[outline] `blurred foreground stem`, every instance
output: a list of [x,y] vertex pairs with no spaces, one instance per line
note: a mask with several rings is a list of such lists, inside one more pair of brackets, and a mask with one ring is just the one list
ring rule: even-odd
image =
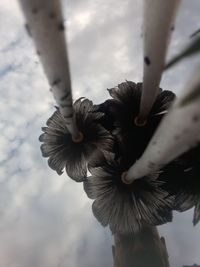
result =
[[115,245],[112,247],[113,251],[113,255],[114,267],[169,267],[168,255],[166,247],[164,238],[162,237],[160,238],[157,227],[152,227],[146,226],[137,234],[133,234],[125,235],[117,233],[114,235],[114,239]]

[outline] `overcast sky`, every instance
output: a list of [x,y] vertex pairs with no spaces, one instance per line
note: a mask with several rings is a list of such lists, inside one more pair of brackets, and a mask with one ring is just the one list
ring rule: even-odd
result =
[[[41,156],[38,138],[41,132],[41,128],[53,112],[55,103],[51,94],[33,46],[32,40],[27,36],[23,26],[24,22],[16,0],[8,1],[0,0],[0,111],[0,251],[0,267],[108,267],[112,266],[112,237],[108,229],[103,229],[93,216],[91,209],[91,202],[84,193],[81,184],[76,184],[65,175],[59,176],[47,166],[46,160]],[[128,79],[137,82],[142,80],[142,8],[140,0],[83,0],[67,0],[62,2],[68,39],[74,99],[84,95],[98,104],[108,97],[106,89],[114,86]],[[173,223],[160,227],[160,233],[165,236],[171,263],[171,267],[178,267],[184,265],[200,264],[200,224],[193,228],[192,223],[192,211],[180,214],[175,213]],[[184,0],[178,14],[176,26],[169,52],[169,57],[184,47],[190,39],[190,35],[200,27],[199,13],[200,9],[200,0]],[[162,82],[162,88],[172,90],[179,94],[199,58],[198,57],[185,61],[164,74]]]

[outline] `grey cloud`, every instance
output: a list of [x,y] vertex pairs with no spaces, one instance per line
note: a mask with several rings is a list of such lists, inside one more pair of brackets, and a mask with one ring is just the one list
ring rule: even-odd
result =
[[159,227],[159,233],[165,237],[170,261],[172,267],[187,265],[193,265],[193,263],[199,264],[200,260],[199,255],[199,229],[200,231],[199,225],[193,227],[192,223],[193,209],[183,213],[174,212],[174,216],[173,223],[169,224]]
[[20,65],[15,65],[11,64],[4,67],[5,68],[0,69],[0,77],[3,78],[1,77],[9,73],[10,72],[15,71],[20,68]]
[[[55,103],[51,94],[40,64],[34,64],[38,60],[31,40],[25,33],[23,26],[23,19],[15,2],[9,3],[1,1],[0,6],[0,23],[5,26],[1,29],[0,68],[7,72],[0,80],[1,99],[0,112],[0,145],[1,149],[0,160],[0,236],[0,250],[1,266],[6,267],[20,266],[57,267],[87,267],[112,266],[112,237],[108,229],[103,229],[99,223],[93,217],[91,209],[91,203],[86,197],[82,189],[82,185],[74,183],[64,174],[60,177],[48,168],[46,160],[42,158],[40,151],[38,137],[41,133],[40,129],[53,112]],[[68,30],[69,49],[74,97],[85,96],[97,102],[101,102],[108,97],[106,89],[128,79],[135,81],[141,81],[142,73],[142,40],[141,36],[142,18],[142,10],[141,1],[121,1],[95,1],[91,0],[83,1],[71,1],[63,1],[64,13]],[[199,264],[200,260],[198,249],[199,226],[193,229],[191,212],[184,214],[176,214],[174,222],[159,228],[160,232],[165,236],[172,266],[176,267],[182,264],[191,265],[195,262]],[[176,52],[184,42],[188,40],[190,34],[198,28],[200,2],[196,0],[183,2],[170,50],[170,55]],[[191,67],[197,59],[193,59],[165,73],[162,86],[166,89],[180,90],[189,75]]]
[[1,49],[1,52],[4,53],[9,51],[17,47],[19,44],[21,40],[21,38],[17,38],[17,39],[10,42],[11,43],[6,44],[6,46]]

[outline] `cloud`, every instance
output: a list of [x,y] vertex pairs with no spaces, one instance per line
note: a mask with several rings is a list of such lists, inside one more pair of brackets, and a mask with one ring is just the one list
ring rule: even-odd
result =
[[[40,129],[53,112],[55,103],[49,90],[49,86],[37,57],[31,40],[26,34],[23,24],[23,19],[16,1],[9,2],[1,1],[0,6],[1,39],[0,56],[0,79],[1,97],[0,114],[0,145],[1,149],[0,160],[0,236],[0,266],[7,267],[25,267],[30,266],[47,267],[61,267],[112,266],[112,237],[108,229],[103,229],[92,215],[91,204],[84,193],[81,184],[77,184],[72,181],[64,174],[60,176],[48,168],[46,160],[42,158],[40,151],[38,137],[41,133]],[[112,1],[97,0],[75,1],[63,1],[65,21],[68,29],[67,34],[71,67],[74,98],[85,96],[99,103],[108,97],[106,89],[112,87],[126,79],[130,79],[137,82],[142,80],[142,40],[141,36],[142,20],[142,10],[141,1],[124,0]],[[191,212],[184,214],[177,214],[173,223],[160,228],[166,239],[171,261],[174,265],[200,263],[200,258],[197,250],[198,244],[199,225],[194,230],[191,225]],[[194,0],[189,3],[184,0],[178,17],[176,29],[170,50],[170,56],[189,40],[189,35],[198,28],[200,1]],[[198,59],[188,61],[165,73],[162,84],[165,89],[181,90],[191,71],[191,67]]]
[[163,226],[159,227],[160,234],[164,236],[166,241],[169,258],[171,265],[169,266],[173,267],[186,265],[190,266],[195,263],[199,264],[200,260],[199,255],[199,233],[200,229],[198,224],[195,228],[192,224],[193,209],[183,213],[174,212],[174,217],[173,222]]

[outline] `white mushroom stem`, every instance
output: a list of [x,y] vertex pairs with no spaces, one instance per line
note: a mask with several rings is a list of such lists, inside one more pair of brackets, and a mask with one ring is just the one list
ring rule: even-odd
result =
[[168,44],[170,40],[171,34],[174,28],[174,22],[176,14],[180,1],[181,0],[169,0],[165,1],[157,0],[144,0],[144,23],[143,28],[144,33],[143,38],[143,51],[144,55],[143,76],[143,85],[141,101],[140,105],[139,120],[142,122],[146,120],[154,102],[157,95],[162,74],[164,67]]
[[200,74],[200,65],[197,70],[193,76],[191,80],[186,87],[183,95],[178,99],[174,103],[168,114],[164,118],[161,123],[140,159],[129,169],[125,179],[128,181],[133,181],[161,169],[162,167],[170,162],[182,154],[188,151],[199,144],[200,144]]
[[26,28],[31,37],[32,37],[36,47],[37,53],[40,58],[45,73],[52,89],[53,95],[66,122],[67,128],[75,139],[78,138],[79,133],[78,132],[73,115],[73,111],[71,87],[70,73],[65,39],[65,35],[61,5],[59,0],[19,0],[26,19]]

